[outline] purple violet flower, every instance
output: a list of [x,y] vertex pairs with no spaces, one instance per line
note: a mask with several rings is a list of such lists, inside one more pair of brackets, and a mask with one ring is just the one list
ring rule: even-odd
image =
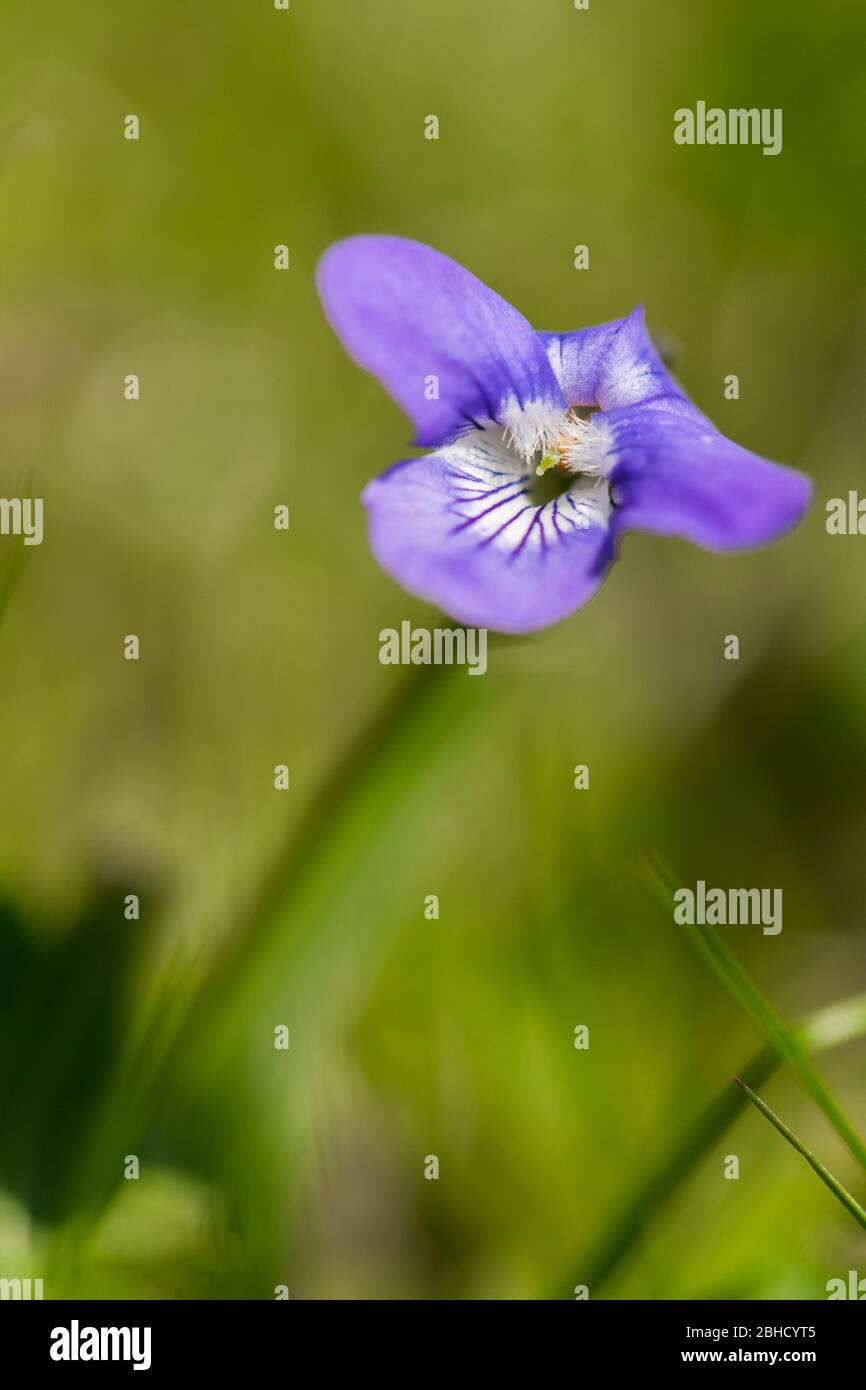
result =
[[373,552],[384,569],[408,590],[438,605],[463,624],[520,634],[561,620],[589,599],[603,581],[624,532],[635,529],[684,538],[710,550],[738,549],[767,542],[797,524],[810,500],[811,485],[803,475],[757,456],[726,439],[687,398],[669,375],[646,329],[642,309],[609,323],[565,334],[536,332],[518,312],[457,263],[425,245],[397,237],[352,236],[330,247],[319,264],[318,287],[328,318],[350,356],[379,379],[414,422],[417,444],[434,452],[396,464],[368,485],[363,494]]

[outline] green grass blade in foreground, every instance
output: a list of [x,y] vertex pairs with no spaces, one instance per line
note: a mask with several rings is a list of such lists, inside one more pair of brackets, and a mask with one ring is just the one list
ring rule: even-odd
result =
[[[106,1115],[107,1132],[94,1135],[92,1162],[113,1143],[128,1111],[148,1117],[172,1094],[167,1080],[210,1030],[216,1028],[278,951],[282,968],[298,978],[323,951],[336,948],[346,913],[325,911],[326,903],[340,894],[344,880],[376,845],[387,845],[389,820],[400,815],[413,787],[426,776],[465,721],[477,718],[486,701],[485,682],[470,681],[458,666],[413,666],[342,752],[299,821],[291,820],[274,859],[250,890],[245,910],[237,914],[238,926],[216,950],[204,970],[170,973],[159,990],[159,1008],[150,1008],[128,1052],[118,1063],[116,1118]],[[325,917],[332,924],[323,932],[312,932],[311,924]]]
[[243,926],[229,937],[190,1004],[171,1048],[172,1054],[211,1024],[226,995],[235,990],[276,931],[286,928],[291,906],[327,854],[346,821],[373,784],[383,780],[390,786],[384,798],[397,806],[406,789],[436,755],[483,693],[475,690],[476,681],[461,684],[459,667],[433,665],[414,667],[387,702],[373,716],[325,779],[300,824],[292,828],[253,890],[241,918]]
[[[718,934],[709,925],[697,924],[683,929],[758,1029],[776,1049],[784,1060],[795,1069],[805,1087],[861,1166],[866,1172],[866,1147],[849,1122],[818,1072],[813,1066],[794,1032],[754,983]],[[671,872],[655,857],[648,857],[647,864],[649,881],[657,896],[669,908],[676,889]]]
[[[105,1170],[104,1155],[122,1144],[135,1149],[132,1137],[162,1124],[165,1108],[174,1104],[183,1067],[207,1035],[224,1036],[225,1021],[258,976],[267,973],[277,953],[282,968],[296,979],[308,971],[311,957],[333,948],[345,926],[345,912],[326,910],[332,894],[339,897],[344,879],[376,844],[387,850],[389,821],[402,816],[413,787],[430,771],[465,720],[477,718],[487,699],[484,681],[470,680],[458,666],[413,666],[342,752],[300,821],[290,821],[275,857],[251,889],[246,910],[238,915],[238,927],[211,956],[206,971],[170,970],[158,987],[159,1008],[149,1007],[124,1054],[116,1060],[113,1085],[79,1161],[79,1185],[85,1187],[94,1168]],[[73,1253],[79,1260],[86,1240],[98,1231],[118,1181],[109,1177],[72,1232]],[[317,1022],[331,1005],[332,990],[316,1011]],[[371,942],[356,943],[351,932],[349,945],[369,954]],[[324,938],[310,925],[331,919]],[[58,1259],[67,1253],[58,1244]]]
[[0,567],[0,623],[2,621],[23,574],[30,552],[21,546],[7,552]]
[[866,1228],[866,1212],[854,1198],[792,1131],[784,1123],[749,1085],[738,1077],[733,1079],[748,1098],[775,1127],[795,1150],[801,1154],[825,1184],[863,1227]]
[[[557,1291],[555,1297],[571,1297],[575,1284],[586,1283],[592,1296],[613,1276],[679,1190],[746,1106],[746,1096],[742,1091],[727,1084],[662,1158],[646,1180],[636,1188],[594,1246]],[[866,1035],[866,993],[831,1005],[811,1015],[796,1026],[795,1034],[802,1050],[817,1053]],[[775,1047],[765,1046],[740,1072],[751,1087],[760,1086],[777,1071],[782,1061]]]
[[[5,548],[0,559],[0,624],[3,620],[22,578],[31,555],[31,548],[23,543]],[[19,497],[33,497],[38,490],[39,484],[35,483],[31,474],[18,479],[14,490]]]

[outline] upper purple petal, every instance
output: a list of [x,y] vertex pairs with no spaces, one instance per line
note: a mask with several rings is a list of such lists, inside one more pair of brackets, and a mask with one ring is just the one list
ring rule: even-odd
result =
[[548,355],[569,405],[612,410],[663,396],[685,400],[685,396],[666,368],[646,328],[643,309],[639,306],[627,317],[601,325],[565,334],[541,333]]
[[618,319],[605,324],[567,333],[543,332],[539,334],[544,344],[568,405],[586,407],[597,406],[597,387],[601,365],[613,339],[626,320]]
[[685,401],[686,397],[667,369],[646,327],[643,308],[638,306],[622,323],[618,331],[612,336],[609,347],[601,360],[596,389],[597,403],[602,410],[611,410],[642,403],[660,397],[667,397]]
[[496,452],[474,441],[442,451],[398,464],[368,485],[362,497],[369,514],[369,533],[372,550],[382,567],[409,591],[436,604],[461,623],[512,633],[531,631],[558,621],[585,602],[598,589],[613,553],[608,525],[591,522],[571,493],[538,507],[529,502],[527,475],[504,467]]
[[397,237],[368,235],[349,238],[328,248],[319,264],[316,283],[329,320],[350,356],[379,379],[413,420],[418,445],[437,446],[471,427],[495,420],[501,422],[509,404],[543,401],[565,408],[563,396],[539,335],[517,311],[452,259],[422,244]]
[[640,406],[633,406],[601,415],[611,432],[614,461],[608,476],[616,504],[611,523],[614,534],[634,529],[682,537],[709,550],[727,550],[763,544],[786,532],[801,519],[813,493],[809,479],[795,471],[759,457],[724,437],[688,402],[661,398]]

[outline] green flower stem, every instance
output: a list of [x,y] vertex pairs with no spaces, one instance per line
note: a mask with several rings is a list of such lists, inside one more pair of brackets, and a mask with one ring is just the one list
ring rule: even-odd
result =
[[[167,1082],[245,986],[276,939],[282,935],[303,939],[303,924],[296,909],[325,860],[374,785],[383,785],[376,809],[399,801],[414,778],[435,759],[441,747],[485,696],[474,687],[485,682],[467,681],[461,688],[459,667],[443,665],[418,665],[399,675],[388,698],[338,756],[299,820],[291,817],[276,852],[252,887],[234,927],[195,981],[182,956],[166,970],[127,1054],[118,1063],[115,1085],[118,1097],[116,1109],[125,1107],[130,1114],[151,1116],[172,1092]],[[437,626],[446,620],[432,610],[421,622],[427,626]],[[94,1139],[94,1153],[105,1140],[98,1134]]]

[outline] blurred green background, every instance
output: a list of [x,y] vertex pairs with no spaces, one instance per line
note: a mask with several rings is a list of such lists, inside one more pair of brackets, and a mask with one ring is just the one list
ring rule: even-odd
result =
[[[280,1284],[294,1297],[508,1298],[561,1296],[585,1274],[592,1298],[824,1297],[826,1280],[866,1266],[862,1231],[757,1112],[742,1113],[635,1223],[628,1204],[761,1040],[646,888],[640,855],[660,852],[684,884],[783,887],[784,931],[729,928],[725,939],[791,1018],[865,987],[866,631],[863,539],[826,535],[823,504],[863,480],[865,86],[863,5],[622,0],[575,11],[570,0],[290,0],[200,0],[42,6],[4,0],[0,22],[0,462],[3,494],[45,497],[44,545],[0,537],[0,1276],[44,1277],[46,1297],[271,1298]],[[361,230],[413,235],[463,262],[543,329],[569,329],[621,316],[641,301],[695,401],[737,442],[813,474],[817,501],[801,530],[776,547],[732,559],[637,535],[593,604],[546,634],[494,643],[485,679],[380,666],[379,629],[431,617],[375,567],[357,498],[366,480],[406,452],[409,426],[381,389],[349,361],[325,324],[311,283],[317,258],[332,240]],[[673,111],[697,102],[784,109],[784,149],[675,147]],[[790,1076],[768,1081],[765,1096],[861,1197],[863,1176]],[[821,1068],[862,1134],[866,1045],[855,1042],[821,1057]],[[574,764],[590,765],[590,790],[572,789]],[[141,637],[140,662],[121,656],[126,633]],[[140,894],[141,920],[124,920],[125,894]],[[140,374],[141,400],[123,399],[126,374]],[[272,268],[276,243],[290,246],[290,271]],[[285,762],[292,788],[274,791],[273,765]],[[590,246],[590,270],[572,268],[576,243]],[[290,532],[272,527],[277,504],[291,507]],[[128,113],[142,122],[137,144],[121,136]],[[440,141],[423,139],[425,115],[439,115]],[[726,374],[740,376],[740,400],[723,399]],[[424,897],[439,894],[440,920],[424,920]],[[590,1050],[573,1049],[575,1025],[590,1027]],[[126,1155],[140,1157],[140,1180],[123,1180]],[[729,1153],[740,1156],[740,1181],[722,1177]],[[730,633],[740,636],[740,661],[721,656]],[[290,1050],[273,1048],[277,1025],[290,1028]],[[439,1182],[423,1179],[428,1154],[440,1160]]]

